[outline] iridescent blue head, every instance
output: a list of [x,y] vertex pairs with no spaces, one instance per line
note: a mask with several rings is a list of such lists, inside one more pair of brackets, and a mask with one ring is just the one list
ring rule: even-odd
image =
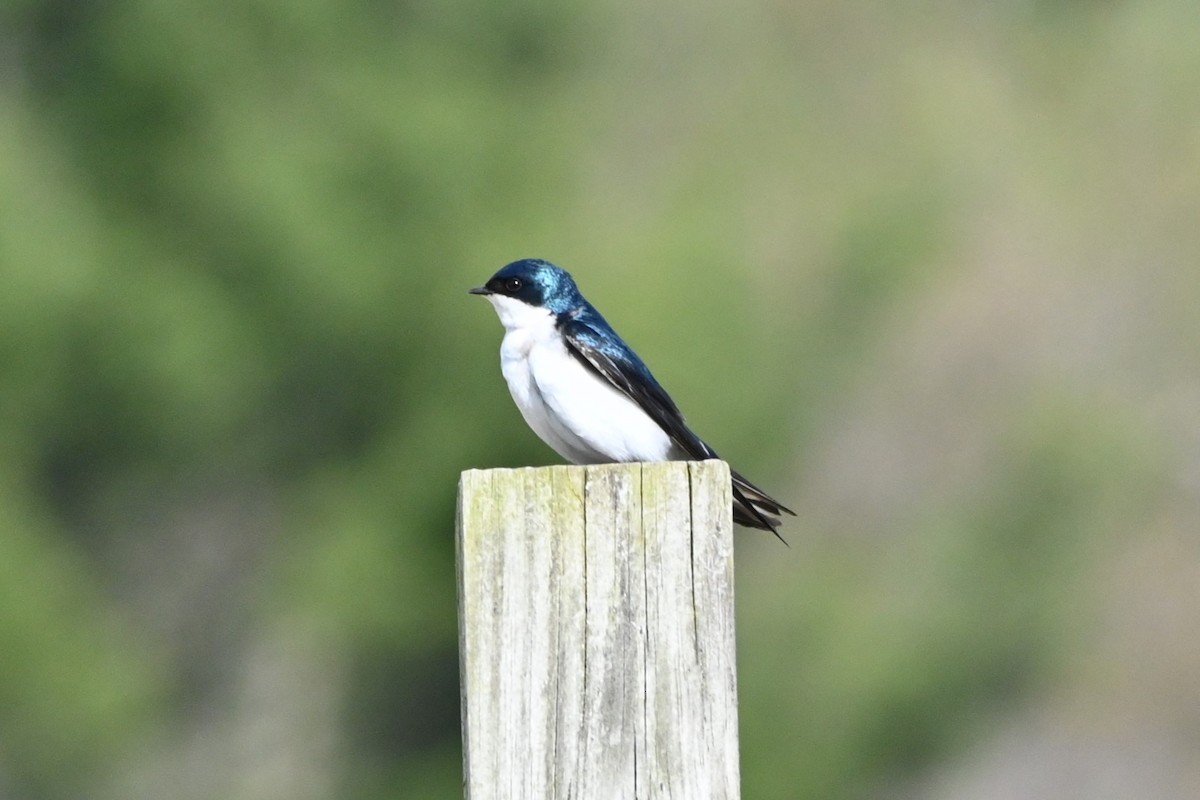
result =
[[523,259],[509,264],[501,269],[482,287],[471,289],[470,293],[482,295],[511,298],[534,308],[542,308],[557,316],[576,309],[585,302],[569,273],[548,261],[537,259]]

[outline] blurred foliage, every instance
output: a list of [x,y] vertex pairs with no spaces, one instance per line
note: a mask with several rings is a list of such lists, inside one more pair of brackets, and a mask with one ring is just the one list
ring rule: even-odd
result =
[[288,2],[12,0],[0,12],[0,796],[22,797],[444,798],[461,795],[452,530],[456,477],[461,468],[555,462],[512,409],[495,364],[500,332],[489,308],[463,293],[509,259],[540,255],[565,264],[721,452],[801,512],[787,530],[791,551],[747,531],[738,540],[744,796],[758,798],[885,796],[970,746],[1003,718],[1058,687],[1087,651],[1106,589],[1097,579],[1131,538],[1195,530],[1194,464],[1200,448],[1196,385],[1200,172],[1200,24],[1184,2],[973,4],[677,4]]

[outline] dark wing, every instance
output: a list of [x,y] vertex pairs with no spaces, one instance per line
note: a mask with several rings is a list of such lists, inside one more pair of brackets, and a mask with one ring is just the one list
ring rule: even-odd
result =
[[[719,459],[718,454],[689,428],[677,406],[640,359],[615,333],[599,313],[590,304],[560,317],[558,325],[572,355],[638,404],[670,437],[693,460]],[[731,471],[735,521],[743,525],[770,531],[782,540],[776,529],[780,520],[770,515],[795,514],[751,483],[735,471]]]
[[591,310],[591,314],[581,313],[560,320],[559,326],[571,354],[637,403],[671,438],[676,444],[695,460],[715,459],[718,455],[687,426],[679,409],[636,354],[622,342],[598,313]]

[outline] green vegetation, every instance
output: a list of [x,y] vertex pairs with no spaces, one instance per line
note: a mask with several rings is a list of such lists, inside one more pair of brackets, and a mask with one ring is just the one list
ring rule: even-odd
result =
[[[1105,4],[700,4],[207,2],[14,0],[0,10],[0,794],[36,798],[448,798],[461,796],[453,548],[454,493],[460,469],[557,462],[522,424],[498,375],[499,328],[490,307],[465,293],[508,260],[535,255],[561,263],[649,363],[695,424],[736,467],[798,510],[786,551],[768,536],[740,531],[738,560],[744,797],[755,799],[897,797],[1037,706],[1106,714],[1128,635],[1146,627],[1122,592],[1192,609],[1160,634],[1195,632],[1194,575],[1170,565],[1196,563],[1200,264],[1200,24],[1190,4],[1174,0]],[[1110,704],[1194,753],[1195,717],[1155,717],[1153,697],[1194,696],[1200,669],[1189,649],[1165,648],[1175,667],[1132,669],[1147,706]]]

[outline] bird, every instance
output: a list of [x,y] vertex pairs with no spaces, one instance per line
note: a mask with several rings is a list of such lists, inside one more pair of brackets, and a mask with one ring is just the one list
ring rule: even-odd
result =
[[[505,331],[500,350],[502,373],[523,419],[542,440],[567,461],[576,464],[717,459],[719,454],[689,427],[678,407],[641,359],[582,294],[568,271],[544,259],[526,258],[505,265],[482,286],[470,289],[468,293],[485,297],[492,304]],[[786,544],[778,529],[782,513],[796,514],[735,471],[731,470],[734,521],[748,527],[769,531]]]

